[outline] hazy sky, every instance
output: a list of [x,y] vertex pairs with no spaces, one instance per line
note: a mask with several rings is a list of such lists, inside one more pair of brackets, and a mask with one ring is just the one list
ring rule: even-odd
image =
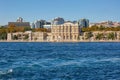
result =
[[86,18],[90,20],[90,22],[107,21],[105,20],[119,21],[120,23],[120,0],[0,0],[0,25],[2,25],[6,24],[10,21],[17,21],[15,20],[19,17],[23,17],[25,21],[33,22],[34,20],[41,19],[50,20],[56,17],[62,17],[66,20],[77,20],[81,18]]

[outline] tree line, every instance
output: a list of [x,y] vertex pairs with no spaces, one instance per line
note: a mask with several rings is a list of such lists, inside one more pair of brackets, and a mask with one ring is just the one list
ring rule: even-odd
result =
[[45,28],[37,28],[33,29],[29,27],[24,27],[20,26],[22,27],[17,27],[13,24],[12,24],[7,27],[3,27],[5,26],[0,27],[0,40],[6,40],[7,38],[7,33],[11,33],[20,32],[30,31],[35,32],[49,32],[51,31]]
[[116,27],[110,27],[98,26],[94,26],[90,27],[82,28],[83,33],[84,32],[95,31],[120,31],[120,26]]

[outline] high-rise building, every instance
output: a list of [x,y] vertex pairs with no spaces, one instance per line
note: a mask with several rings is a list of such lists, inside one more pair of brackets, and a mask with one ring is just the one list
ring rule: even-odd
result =
[[33,22],[31,25],[31,28],[35,28],[35,24]]
[[89,20],[87,19],[80,19],[78,22],[78,23],[81,28],[84,27],[89,27]]
[[40,22],[36,20],[34,23],[35,27],[36,28],[40,28]]
[[43,28],[45,26],[42,26],[46,24],[46,22],[47,21],[43,20],[38,21],[40,22],[40,28]]
[[64,19],[59,17],[56,18],[52,20],[52,25],[59,25],[64,24]]
[[43,28],[46,23],[46,21],[44,20],[37,20],[33,23],[32,24],[32,28]]

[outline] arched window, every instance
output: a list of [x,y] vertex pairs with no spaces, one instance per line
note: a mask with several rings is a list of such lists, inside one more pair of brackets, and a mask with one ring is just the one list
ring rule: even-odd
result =
[[55,39],[55,36],[53,36],[53,39]]
[[71,34],[70,39],[72,39],[72,35]]
[[65,36],[63,36],[63,39],[65,39]]
[[75,40],[77,36],[75,34]]
[[66,39],[68,39],[70,37],[67,35]]

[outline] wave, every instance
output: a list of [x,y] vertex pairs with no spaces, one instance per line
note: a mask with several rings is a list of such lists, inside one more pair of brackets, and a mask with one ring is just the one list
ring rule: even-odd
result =
[[0,75],[7,75],[5,74],[13,73],[13,69],[10,69],[6,71],[0,71]]
[[40,50],[41,49],[36,50],[28,49],[8,49],[6,51],[10,52],[8,51],[13,52],[27,52],[25,53],[30,52],[40,52],[38,53],[45,52],[49,52],[50,53],[54,51],[50,49],[46,49]]
[[79,64],[80,66],[81,62],[69,61],[67,62],[63,62],[59,64],[55,65],[57,66],[61,66],[74,65],[78,65]]
[[61,66],[65,66],[74,65],[81,66],[85,64],[94,63],[105,62],[109,62],[107,61],[115,63],[117,62],[120,62],[120,58],[113,58],[99,59],[100,60],[93,58],[95,59],[90,58],[92,59],[86,59],[88,58],[84,59],[74,60],[67,61],[63,61],[55,64],[53,65],[57,67]]
[[120,60],[120,58],[108,58],[104,59],[96,60],[98,62],[110,61],[111,62],[119,62]]

